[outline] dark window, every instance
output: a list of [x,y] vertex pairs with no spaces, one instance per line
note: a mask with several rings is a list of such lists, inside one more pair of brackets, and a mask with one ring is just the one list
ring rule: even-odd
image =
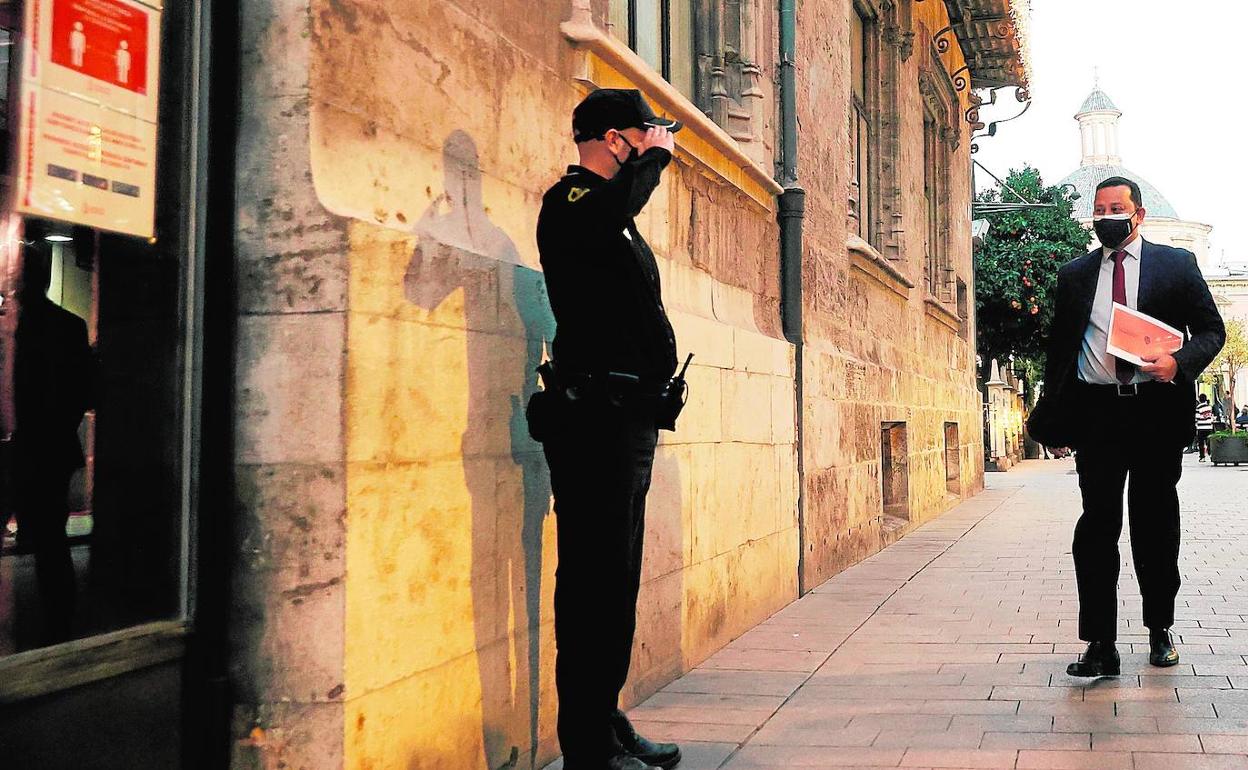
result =
[[[162,40],[155,144],[132,152],[150,151],[155,185],[86,154],[44,168],[48,177],[82,179],[86,204],[62,196],[50,185],[34,198],[38,216],[7,207],[0,211],[0,227],[13,238],[0,260],[0,384],[0,440],[0,485],[0,655],[160,620],[185,616],[191,465],[187,453],[195,428],[189,404],[193,374],[187,371],[197,333],[192,327],[191,248],[187,228],[195,143],[188,114],[193,87],[188,67],[190,4],[171,3],[156,18]],[[88,217],[138,193],[132,221],[141,222],[145,204],[154,215],[153,236],[120,234],[122,220]],[[0,23],[14,47],[26,45],[20,18],[0,4]],[[93,122],[96,105],[64,94],[61,109]],[[0,110],[15,132],[24,116],[15,108]],[[12,181],[18,157],[3,157],[0,172]],[[109,131],[93,125],[103,151],[108,151]],[[102,99],[119,99],[115,86],[101,89]],[[13,46],[0,46],[0,63]],[[145,117],[115,119],[147,122]]]
[[959,427],[957,422],[945,422],[944,427],[944,447],[946,487],[948,492],[955,495],[961,495],[961,479],[960,456]]
[[886,422],[882,424],[881,439],[881,468],[883,513],[887,516],[902,519],[909,519],[908,476],[908,456],[906,426],[905,422]]
[[859,237],[873,243],[872,226],[874,187],[871,171],[873,139],[870,116],[872,89],[875,74],[871,54],[873,25],[856,10],[851,15],[851,55],[852,103],[850,133],[852,156],[852,178],[855,189],[853,197],[857,204],[857,223]]
[[925,205],[924,252],[924,277],[928,294],[943,303],[955,303],[957,277],[952,265],[949,250],[949,225],[952,214],[949,208],[950,193],[949,174],[950,158],[959,145],[961,130],[956,106],[958,99],[955,88],[939,58],[933,50],[930,65],[920,67],[918,86],[924,103],[923,142],[923,186]]
[[965,281],[958,277],[956,282],[957,301],[957,313],[960,319],[960,334],[964,339],[968,338],[970,325],[969,320],[969,310],[968,287]]
[[941,144],[938,125],[934,116],[925,113],[923,154],[925,217],[924,244],[925,252],[925,275],[930,295],[940,298],[946,293],[943,288],[944,272],[944,249],[941,218],[942,203],[941,176]]
[[609,12],[609,19],[612,31],[617,37],[627,43],[642,59],[687,96],[692,96],[693,89],[692,22],[692,6],[689,0],[611,0]]

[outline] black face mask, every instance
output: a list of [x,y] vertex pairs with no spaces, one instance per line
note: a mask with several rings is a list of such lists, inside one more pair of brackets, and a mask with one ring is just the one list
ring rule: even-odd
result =
[[627,145],[630,147],[630,153],[624,161],[620,161],[613,153],[613,158],[618,166],[622,167],[626,163],[635,160],[639,155],[637,147],[635,146],[624,137],[623,134],[618,134],[619,138]]
[[1133,230],[1132,220],[1135,213],[1118,215],[1104,215],[1093,219],[1093,229],[1100,243],[1107,248],[1116,249],[1129,239]]

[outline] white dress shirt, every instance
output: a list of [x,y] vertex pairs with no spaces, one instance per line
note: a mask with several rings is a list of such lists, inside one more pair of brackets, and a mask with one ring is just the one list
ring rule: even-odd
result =
[[[1107,352],[1108,334],[1113,298],[1114,250],[1103,247],[1097,286],[1089,322],[1084,334],[1078,361],[1078,376],[1080,380],[1092,384],[1120,384],[1116,374],[1117,358]],[[1143,238],[1137,235],[1123,250],[1129,255],[1123,261],[1127,305],[1133,309],[1137,309],[1140,268]],[[1136,383],[1146,382],[1150,378],[1137,371],[1131,382]]]

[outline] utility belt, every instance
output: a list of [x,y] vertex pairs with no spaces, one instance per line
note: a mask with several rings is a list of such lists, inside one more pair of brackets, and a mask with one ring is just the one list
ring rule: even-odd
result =
[[556,435],[576,419],[575,405],[594,406],[620,410],[653,418],[657,428],[674,432],[676,421],[687,400],[688,388],[685,376],[693,355],[689,354],[680,372],[668,381],[648,380],[632,373],[612,372],[597,373],[565,371],[549,360],[537,368],[544,388],[531,396],[526,412],[530,435],[535,441],[543,442]]

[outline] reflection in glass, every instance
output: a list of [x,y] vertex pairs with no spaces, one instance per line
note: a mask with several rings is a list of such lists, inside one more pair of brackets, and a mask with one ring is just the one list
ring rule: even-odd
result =
[[661,0],[635,0],[635,49],[638,55],[656,71],[663,72],[662,9]]
[[[90,402],[91,360],[86,322],[49,298],[53,275],[53,245],[45,241],[24,246],[16,306],[17,314],[14,377],[16,428],[6,449],[9,472],[9,506],[16,521],[15,552],[32,557],[38,617],[37,630],[18,629],[21,646],[54,644],[71,638],[77,593],[75,572],[67,530],[70,514],[70,482],[86,462],[77,431]],[[64,293],[63,269],[56,271],[62,275],[58,288]]]
[[[194,346],[187,254],[193,253],[187,227],[195,142],[187,110],[192,87],[187,65],[190,4],[166,3],[160,18],[159,107],[155,165],[155,239],[124,236],[73,223],[24,216],[14,211],[15,165],[13,133],[19,114],[19,68],[8,57],[24,44],[22,3],[0,3],[0,81],[0,109],[10,120],[0,126],[0,335],[0,655],[185,615],[189,522],[195,470],[186,453],[196,417],[188,401],[194,371],[187,370]],[[66,220],[95,222],[85,211],[65,211]],[[90,118],[92,106],[84,101],[76,118]]]
[[179,262],[162,257],[154,245],[140,239],[102,234],[92,229],[27,218],[16,252],[21,264],[15,300],[16,323],[10,346],[14,363],[11,393],[16,419],[12,439],[0,446],[0,530],[4,530],[0,564],[0,655],[177,615],[179,607],[179,393]]

